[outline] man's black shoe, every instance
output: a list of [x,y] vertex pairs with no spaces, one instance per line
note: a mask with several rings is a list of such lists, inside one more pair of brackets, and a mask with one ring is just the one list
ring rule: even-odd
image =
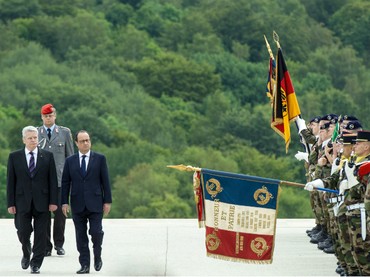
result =
[[22,257],[21,263],[22,269],[27,269],[29,267],[30,263],[30,258]]
[[85,265],[82,265],[80,269],[81,270],[79,270],[75,273],[80,274],[85,274],[89,273],[89,266]]
[[55,247],[56,252],[57,250],[57,255],[65,255],[65,250],[61,247]]
[[100,271],[102,267],[103,263],[102,264],[102,259],[100,258],[95,258],[94,265],[94,267],[96,271]]
[[39,267],[35,266],[31,266],[31,273],[34,274],[39,274],[40,272]]
[[45,257],[51,256],[51,250],[46,250],[45,253]]

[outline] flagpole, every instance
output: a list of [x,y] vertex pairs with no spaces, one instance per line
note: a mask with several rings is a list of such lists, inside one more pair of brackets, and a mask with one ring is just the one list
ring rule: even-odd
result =
[[[305,186],[305,184],[293,182],[285,181],[281,180],[283,181],[280,181],[280,184],[285,185],[297,187],[304,188]],[[322,191],[338,194],[340,193],[336,190],[329,189],[325,188],[313,188],[321,191]]]
[[265,35],[264,36],[264,37],[267,49],[269,53],[271,59],[274,60],[273,52],[272,51],[269,43]]
[[[202,170],[202,169],[198,167],[194,167],[189,165],[186,166],[182,164],[178,165],[167,165],[168,168],[173,168],[182,171],[194,172],[198,172]],[[303,188],[305,187],[305,184],[281,180],[279,184]],[[313,188],[322,191],[338,194],[340,193],[336,190],[329,189],[325,188]]]
[[195,167],[188,165],[186,166],[182,164],[178,165],[167,165],[168,168],[172,168],[182,171],[194,172],[198,171],[197,172],[201,171],[201,168],[197,167]]
[[278,34],[274,31],[273,32],[273,38],[275,42],[276,43],[278,48],[280,49],[281,47],[279,42],[279,38]]

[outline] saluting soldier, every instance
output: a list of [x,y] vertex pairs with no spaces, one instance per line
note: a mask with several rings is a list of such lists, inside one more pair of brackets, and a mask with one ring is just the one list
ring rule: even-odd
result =
[[346,202],[343,200],[348,197],[349,182],[347,178],[346,163],[351,162],[352,164],[353,154],[351,155],[354,143],[357,136],[353,134],[343,134],[343,151],[342,156],[344,159],[340,164],[337,169],[334,169],[332,174],[328,177],[310,182],[307,183],[305,189],[310,191],[314,188],[321,187],[338,190],[340,193],[336,200],[337,202],[333,209],[335,210],[337,227],[338,229],[338,234],[336,247],[339,248],[336,253],[341,267],[337,268],[336,272],[340,274],[355,276],[360,275],[360,270],[354,259],[352,250],[348,224],[346,215],[347,209]]
[[[299,135],[302,136],[306,143],[308,143],[310,148],[310,153],[306,153],[298,151],[295,156],[298,161],[305,160],[306,177],[307,183],[313,180],[315,168],[317,163],[317,153],[314,149],[317,147],[319,132],[320,129],[319,124],[321,117],[316,115],[315,117],[311,118],[307,127],[303,119],[298,118],[297,123],[299,130]],[[316,224],[313,228],[306,231],[309,236],[316,234],[321,231],[321,217],[320,219],[321,213],[317,212],[318,209],[315,207],[319,204],[317,202],[318,196],[318,192],[313,190],[310,194],[310,200],[311,208],[315,216],[315,224]]]
[[[322,179],[331,175],[331,165],[327,156],[327,152],[325,150],[331,140],[332,135],[337,121],[338,120],[338,116],[334,114],[329,114],[322,117],[319,123],[320,127],[319,136],[318,146],[316,150],[318,159],[317,164],[315,168],[315,174],[314,179]],[[319,207],[316,207],[321,209],[321,222],[322,230],[318,233],[311,236],[310,242],[317,244],[323,242],[327,239],[330,239],[328,232],[330,229],[330,224],[328,208],[327,206],[325,193],[321,192],[318,192],[318,199]]]
[[[62,126],[56,125],[56,119],[57,115],[55,107],[49,103],[41,107],[41,118],[43,122],[43,126],[38,127],[38,136],[39,142],[38,146],[53,153],[57,172],[58,186],[58,209],[52,213],[54,213],[53,235],[54,247],[58,255],[64,255],[65,251],[63,247],[65,240],[65,226],[66,218],[63,213],[60,205],[61,199],[61,181],[65,160],[68,157],[74,154],[73,141],[70,129]],[[50,256],[52,251],[53,246],[51,240],[51,217],[50,217],[48,226],[47,241],[47,247],[45,251],[45,256]]]

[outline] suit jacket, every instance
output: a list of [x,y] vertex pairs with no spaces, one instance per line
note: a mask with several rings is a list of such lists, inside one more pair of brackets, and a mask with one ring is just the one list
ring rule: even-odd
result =
[[70,200],[71,208],[73,213],[78,213],[83,211],[85,207],[91,212],[103,212],[103,203],[112,203],[112,198],[109,177],[107,164],[105,156],[96,152],[90,151],[90,155],[85,178],[83,177],[80,168],[79,154],[77,153],[67,158],[65,162],[62,179],[62,204],[69,204]]
[[57,178],[54,159],[52,153],[38,148],[38,152],[36,166],[32,177],[29,171],[24,148],[23,149],[10,153],[9,155],[7,171],[7,201],[8,207],[15,206],[18,212],[30,212],[32,200],[36,210],[40,212],[48,212],[50,204],[58,205],[58,189]]
[[70,129],[66,127],[56,125],[52,133],[50,141],[45,130],[44,126],[38,127],[38,136],[39,142],[38,146],[43,149],[47,150],[53,153],[57,172],[58,182],[58,186],[61,187],[61,181],[64,164],[66,158],[74,154],[74,148],[73,141]]

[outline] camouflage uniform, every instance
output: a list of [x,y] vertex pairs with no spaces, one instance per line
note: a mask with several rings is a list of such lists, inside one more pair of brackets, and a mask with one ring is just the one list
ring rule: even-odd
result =
[[[338,196],[339,202],[332,208],[337,210],[336,215],[336,223],[333,227],[338,231],[336,237],[335,245],[337,257],[341,266],[345,271],[348,274],[352,276],[356,276],[360,274],[360,271],[358,266],[354,259],[353,254],[351,247],[351,241],[349,231],[349,227],[346,215],[347,210],[346,201],[349,195],[347,189],[343,195]],[[342,168],[323,180],[326,188],[338,190],[340,185],[342,181],[346,182],[347,178],[344,168],[345,163],[349,161],[344,161]]]
[[[323,192],[318,192],[321,210],[322,211],[321,222],[321,223],[323,227],[326,231],[327,233],[330,229],[331,230],[329,214],[328,208],[327,204],[328,194]],[[331,164],[327,161],[326,165],[322,165],[316,164],[315,173],[315,178],[313,179],[323,179],[331,175]],[[324,148],[323,146],[320,146],[318,150],[318,159],[322,158],[326,158]]]
[[[317,138],[309,129],[305,129],[301,131],[302,138],[303,137],[307,143],[312,145],[310,154],[308,157],[308,167],[306,171],[306,176],[307,182],[309,182],[313,180],[315,176],[315,169],[317,164],[318,156],[318,151],[316,151]],[[310,193],[310,202],[312,210],[315,216],[315,221],[316,225],[321,225],[322,223],[322,211],[319,200],[319,195],[317,191],[313,191],[311,192]]]
[[[358,265],[361,271],[361,275],[368,276],[370,275],[370,257],[369,253],[370,247],[370,239],[367,234],[365,240],[362,239],[361,230],[361,210],[360,206],[365,207],[364,202],[365,197],[366,185],[361,182],[349,189],[348,196],[346,200],[347,209],[346,214],[347,220],[349,227],[349,232],[352,248],[352,252],[354,259]],[[356,164],[364,161],[370,161],[370,154],[369,156],[356,159]],[[355,204],[357,208],[353,208]]]
[[[366,164],[365,164],[363,168],[365,168],[367,172],[364,172],[364,176],[362,176],[359,180],[366,188],[365,192],[364,203],[366,214],[366,237],[364,241],[362,242],[363,244],[363,252],[361,253],[366,262],[364,266],[361,268],[363,276],[364,275],[370,275],[370,258],[369,254],[370,250],[370,172],[369,167],[370,163]],[[356,252],[356,256],[359,256],[360,252],[358,255]]]

